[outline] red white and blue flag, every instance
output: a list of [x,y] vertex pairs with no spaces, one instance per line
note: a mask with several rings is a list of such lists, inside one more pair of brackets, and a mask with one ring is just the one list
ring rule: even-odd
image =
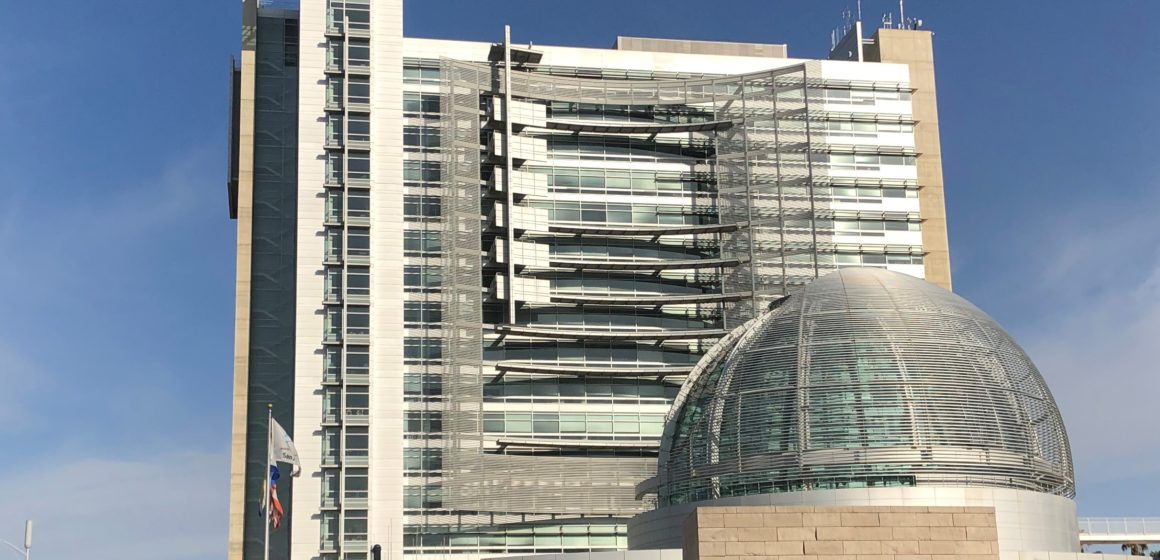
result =
[[280,477],[279,468],[275,465],[270,465],[269,501],[270,507],[269,518],[271,521],[274,529],[278,529],[281,524],[284,512],[277,495],[277,482]]

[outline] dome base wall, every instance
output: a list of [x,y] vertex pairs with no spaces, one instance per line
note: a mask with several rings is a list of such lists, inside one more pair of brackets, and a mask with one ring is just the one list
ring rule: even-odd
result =
[[1078,553],[1080,549],[1075,502],[1069,498],[1029,491],[997,488],[974,488],[909,487],[905,488],[872,488],[825,490],[739,496],[672,506],[640,514],[629,521],[628,545],[630,549],[665,549],[680,548],[683,543],[683,524],[697,507],[742,506],[812,506],[816,508],[858,506],[994,507],[999,548],[1002,557],[1011,557],[1011,553],[1023,551],[1041,551]]

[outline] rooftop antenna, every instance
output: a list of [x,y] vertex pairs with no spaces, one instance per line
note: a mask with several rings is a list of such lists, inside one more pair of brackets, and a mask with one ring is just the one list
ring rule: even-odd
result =
[[900,24],[902,28],[906,28],[906,21],[904,7],[904,0],[899,0],[900,18]]
[[857,21],[861,23],[862,17],[862,4],[861,0],[857,0]]

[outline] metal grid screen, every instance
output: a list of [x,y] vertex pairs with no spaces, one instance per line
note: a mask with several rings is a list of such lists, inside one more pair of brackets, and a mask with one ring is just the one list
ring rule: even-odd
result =
[[[809,63],[739,76],[668,81],[597,80],[513,72],[512,95],[526,102],[560,101],[710,111],[715,120],[735,123],[712,137],[713,159],[693,166],[691,173],[716,178],[705,202],[716,205],[718,223],[743,226],[721,234],[718,257],[739,259],[743,264],[704,274],[722,274],[721,289],[724,294],[750,294],[742,300],[725,304],[724,327],[740,325],[789,292],[833,268],[833,260],[819,261],[818,252],[832,251],[833,221],[819,220],[830,204],[826,166],[817,164],[811,133],[810,75],[821,75]],[[454,510],[544,514],[633,515],[648,506],[635,497],[634,484],[655,474],[655,459],[648,456],[559,456],[548,454],[503,454],[487,448],[483,430],[484,384],[498,374],[493,364],[484,361],[480,351],[487,339],[482,317],[481,216],[481,99],[502,94],[501,69],[482,64],[447,60],[442,62],[444,165],[448,179],[444,202],[446,271],[445,286],[443,380],[446,395],[443,503]],[[696,341],[697,349],[709,348],[711,340]]]

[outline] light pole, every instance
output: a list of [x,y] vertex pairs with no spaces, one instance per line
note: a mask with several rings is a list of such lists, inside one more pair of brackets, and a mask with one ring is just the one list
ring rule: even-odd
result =
[[32,544],[32,521],[26,519],[23,549],[5,540],[0,539],[0,543],[5,544],[24,557],[24,560],[30,560],[30,551]]

